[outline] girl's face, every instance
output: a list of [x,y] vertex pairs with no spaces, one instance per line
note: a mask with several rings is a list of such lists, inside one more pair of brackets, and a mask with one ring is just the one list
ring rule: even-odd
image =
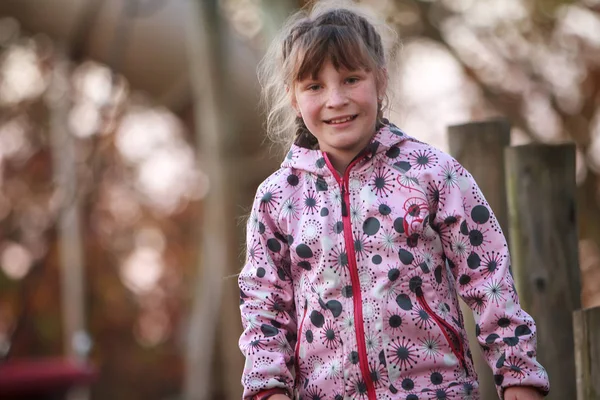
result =
[[309,78],[296,82],[292,99],[292,104],[310,132],[317,138],[320,149],[326,153],[335,160],[348,162],[358,154],[370,141],[375,131],[378,109],[378,89],[374,73],[363,69],[352,71],[341,68],[338,72],[331,62],[327,61],[320,70],[316,79]]

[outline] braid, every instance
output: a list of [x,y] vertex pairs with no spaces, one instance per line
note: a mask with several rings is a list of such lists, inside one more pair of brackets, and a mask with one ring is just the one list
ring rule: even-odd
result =
[[283,46],[282,50],[283,60],[286,60],[290,55],[292,51],[293,46],[298,38],[313,28],[311,22],[307,19],[299,22],[297,26],[293,27],[288,35],[283,42]]
[[295,42],[302,36],[314,28],[329,26],[345,27],[357,32],[364,42],[366,46],[375,58],[379,66],[383,66],[385,62],[384,52],[381,37],[372,25],[363,17],[348,10],[341,9],[337,10],[333,10],[320,16],[313,21],[306,19],[301,21],[294,27],[290,31],[284,41],[282,50],[283,60],[286,60],[292,52]]
[[384,66],[384,52],[381,37],[372,24],[365,18],[348,10],[343,9],[339,9],[328,12],[322,15],[315,20],[315,26],[323,26],[328,25],[333,26],[346,27],[357,32],[364,42],[366,46],[376,58],[377,62],[380,66]]
[[360,25],[363,31],[361,35],[365,41],[367,48],[371,50],[376,58],[377,62],[380,66],[384,66],[385,60],[382,42],[380,35],[368,21],[362,17],[359,17]]
[[309,130],[306,126],[302,118],[303,117],[297,117],[295,123],[296,121],[296,130],[294,138],[294,143],[300,147],[311,149],[318,149],[318,142],[316,138]]

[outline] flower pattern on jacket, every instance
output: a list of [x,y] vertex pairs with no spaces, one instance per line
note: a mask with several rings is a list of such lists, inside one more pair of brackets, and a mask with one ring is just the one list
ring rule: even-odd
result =
[[477,339],[492,370],[500,397],[505,387],[517,385],[534,386],[547,393],[549,386],[547,374],[536,358],[536,331],[533,319],[520,307],[512,276],[507,243],[494,215],[471,175],[452,157],[403,133],[391,123],[382,127],[342,177],[333,171],[324,152],[293,146],[278,171],[265,180],[258,189],[247,227],[247,261],[239,277],[243,331],[239,344],[247,359],[242,378],[245,400],[268,389],[282,388],[302,399],[478,399],[478,385],[456,294],[460,295],[475,313]]

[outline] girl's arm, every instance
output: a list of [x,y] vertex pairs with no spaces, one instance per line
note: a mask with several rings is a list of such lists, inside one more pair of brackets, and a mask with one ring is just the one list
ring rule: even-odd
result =
[[510,387],[505,390],[504,395],[504,400],[539,400],[543,399],[543,395],[541,393],[537,388],[517,386],[518,387]]
[[289,396],[278,394],[275,395],[271,396],[266,400],[290,400]]
[[296,328],[294,300],[290,269],[288,245],[282,232],[278,228],[276,211],[273,207],[266,207],[267,203],[261,201],[263,197],[259,188],[247,226],[247,245],[246,262],[238,278],[240,293],[240,308],[244,330],[239,341],[239,345],[246,358],[242,379],[244,390],[243,399],[253,399],[257,394],[259,399],[264,394],[292,393],[293,379],[289,368],[293,362],[293,344],[295,340]]
[[[513,280],[508,246],[497,219],[473,178],[459,163],[447,154],[441,153],[439,162],[446,174],[436,182],[441,187],[439,199],[431,200],[435,217],[433,225],[440,234],[448,264],[454,276],[457,291],[474,312],[478,340],[489,365],[492,369],[500,398],[508,387],[533,387],[545,395],[549,389],[549,381],[545,370],[536,359],[536,323],[520,306]],[[524,395],[519,394],[517,399]]]

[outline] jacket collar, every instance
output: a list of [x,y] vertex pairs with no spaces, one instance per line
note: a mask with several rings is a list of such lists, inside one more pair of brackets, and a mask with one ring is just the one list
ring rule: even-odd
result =
[[[281,165],[284,168],[291,168],[321,175],[328,175],[332,173],[327,166],[323,152],[318,149],[307,149],[294,144],[291,148]],[[393,124],[386,120],[383,126],[376,132],[371,141],[364,150],[369,154],[371,159],[378,154],[387,152],[390,148],[398,145],[409,138],[406,134]]]

